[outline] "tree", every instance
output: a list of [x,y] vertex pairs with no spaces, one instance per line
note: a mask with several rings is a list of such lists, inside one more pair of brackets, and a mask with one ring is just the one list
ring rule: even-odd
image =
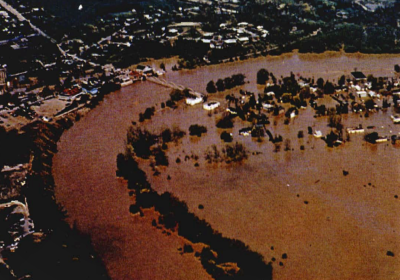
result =
[[199,125],[195,124],[196,125],[191,125],[189,128],[189,134],[192,136],[196,136],[200,137],[202,133],[206,133],[207,132],[207,128],[204,126]]
[[324,93],[326,94],[330,94],[334,93],[335,89],[334,85],[330,82],[328,80],[325,84],[324,89]]
[[317,83],[318,88],[323,89],[324,85],[324,81],[323,78],[318,78]]
[[224,80],[224,84],[226,89],[233,89],[231,88],[235,87],[235,85],[233,81],[232,77],[226,77]]
[[217,83],[216,81],[217,90],[220,91],[224,91],[225,89],[225,85],[223,80],[222,79],[218,79]]
[[245,75],[243,74],[235,74],[230,78],[232,78],[234,85],[237,86],[245,84]]
[[209,81],[206,87],[206,91],[209,93],[215,93],[217,90],[216,85],[215,87],[214,81],[211,80],[210,83]]
[[269,79],[269,73],[266,69],[262,68],[264,69],[260,69],[257,73],[257,84],[259,84],[264,85]]
[[167,166],[169,165],[168,157],[165,154],[165,153],[160,146],[158,146],[154,148],[152,152],[153,155],[156,163],[156,165],[160,165]]
[[339,78],[338,82],[339,86],[343,87],[341,86],[345,85],[346,79],[344,75],[343,75]]
[[170,97],[172,101],[178,101],[183,99],[185,95],[183,91],[178,89],[173,89],[170,94]]
[[156,136],[151,134],[150,132],[145,129],[131,127],[128,132],[127,140],[128,146],[129,146],[131,151],[135,153],[138,157],[147,158],[150,156],[150,148],[156,141]]
[[220,138],[225,142],[232,142],[233,138],[231,134],[225,131],[224,130],[221,134]]
[[231,128],[233,127],[233,123],[229,113],[226,114],[225,114],[218,120],[217,121],[216,126],[219,128]]

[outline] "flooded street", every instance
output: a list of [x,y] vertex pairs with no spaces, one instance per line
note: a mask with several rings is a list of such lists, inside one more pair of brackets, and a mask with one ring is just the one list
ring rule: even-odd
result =
[[[216,114],[209,115],[200,105],[193,107],[181,106],[175,110],[160,108],[160,104],[168,99],[169,89],[144,82],[127,87],[106,97],[104,101],[62,135],[54,161],[53,173],[56,184],[56,198],[68,211],[70,225],[74,224],[82,231],[91,235],[95,249],[100,253],[113,279],[209,279],[198,261],[189,255],[180,255],[176,248],[182,245],[179,238],[164,235],[152,227],[149,218],[132,217],[128,212],[131,201],[125,183],[115,177],[117,154],[124,150],[127,129],[147,107],[156,106],[156,116],[142,125],[151,131],[160,132],[162,128],[176,126],[186,131],[192,123],[207,126],[208,132],[200,138],[185,136],[180,145],[170,144],[168,149],[169,167],[160,168],[161,176],[152,176],[148,161],[141,161],[141,166],[146,172],[153,188],[159,192],[170,191],[188,204],[189,210],[207,221],[225,236],[239,239],[264,256],[266,261],[273,261],[274,279],[399,279],[400,229],[400,180],[400,145],[394,147],[390,142],[374,145],[365,142],[362,135],[351,135],[350,141],[337,148],[327,148],[323,141],[307,134],[307,127],[311,126],[325,135],[331,130],[327,125],[327,117],[315,118],[312,108],[303,109],[288,125],[283,125],[284,117],[271,117],[271,124],[267,128],[289,140],[290,151],[274,151],[274,145],[265,138],[261,144],[250,137],[239,136],[238,130],[248,125],[238,118],[234,120],[233,140],[244,143],[249,152],[249,159],[241,164],[208,164],[203,157],[208,147],[215,143],[220,150],[224,145],[220,139],[221,130],[215,127]],[[255,59],[176,72],[168,71],[166,79],[204,93],[207,82],[242,72],[250,83],[241,88],[256,92],[263,90],[255,84],[257,70],[264,67],[278,78],[293,73],[307,77],[323,78],[335,81],[343,74],[348,74],[355,69],[377,76],[393,76],[393,66],[400,62],[400,56],[358,55],[347,56],[332,53],[323,55],[303,55],[297,54]],[[391,124],[391,108],[386,112],[373,113],[368,119],[354,113],[343,117],[343,126],[375,126],[380,135],[400,134],[400,126]],[[227,91],[209,97],[225,106],[225,96]],[[304,131],[304,139],[297,139],[298,130]],[[184,158],[192,155],[199,156],[198,161]],[[166,59],[167,70],[175,62]],[[387,256],[387,251],[393,252],[395,257]],[[348,171],[348,176],[343,176],[343,170]],[[199,204],[204,205],[204,210],[199,210]],[[231,91],[238,95],[238,88]],[[175,161],[179,156],[181,163]]]

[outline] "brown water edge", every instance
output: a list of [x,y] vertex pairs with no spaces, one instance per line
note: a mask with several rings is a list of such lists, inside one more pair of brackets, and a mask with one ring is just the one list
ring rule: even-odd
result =
[[201,92],[205,92],[205,87],[208,81],[227,77],[233,74],[244,73],[250,82],[245,88],[251,91],[256,91],[256,74],[259,69],[265,68],[274,74],[278,79],[282,76],[289,76],[291,71],[298,76],[308,77],[316,79],[320,77],[326,80],[335,81],[343,74],[348,75],[357,68],[358,71],[362,71],[366,74],[372,74],[375,76],[392,77],[394,74],[394,65],[400,63],[400,54],[373,54],[349,53],[329,51],[319,54],[306,54],[298,53],[296,50],[290,53],[286,53],[279,56],[261,56],[238,61],[212,65],[202,66],[192,70],[185,69],[180,71],[172,71],[171,68],[177,63],[178,57],[148,61],[148,64],[158,69],[161,62],[165,63],[167,71],[166,76],[167,79],[190,87]]
[[[106,96],[101,104],[89,113],[71,129],[64,133],[58,145],[58,152],[54,159],[53,170],[56,186],[55,194],[58,202],[62,203],[68,211],[70,225],[76,224],[80,231],[90,234],[95,250],[100,254],[112,279],[210,279],[209,275],[203,270],[199,261],[195,260],[193,256],[185,255],[181,256],[177,249],[182,246],[183,240],[175,236],[166,236],[151,226],[151,219],[135,217],[128,212],[131,202],[125,182],[116,178],[116,155],[124,150],[124,141],[127,129],[132,121],[142,109],[166,99],[169,91],[146,83],[136,85],[128,90],[124,89]],[[141,95],[144,91],[150,93],[157,90],[157,94]]]
[[[190,210],[203,217],[216,229],[231,238],[237,238],[250,245],[251,249],[261,253],[268,259],[274,257],[280,261],[282,253],[289,254],[282,267],[275,265],[274,279],[397,279],[399,274],[397,255],[400,251],[398,241],[398,202],[393,196],[399,191],[398,160],[398,148],[383,144],[378,146],[361,145],[362,136],[352,136],[352,141],[344,147],[334,150],[326,148],[323,142],[307,136],[302,140],[296,140],[297,131],[310,125],[327,133],[326,119],[313,119],[311,110],[301,111],[300,117],[294,120],[294,125],[284,126],[281,118],[272,130],[292,139],[293,152],[273,153],[271,144],[267,142],[260,144],[248,138],[238,138],[237,131],[244,125],[237,121],[233,131],[235,140],[243,141],[249,150],[263,152],[258,156],[251,156],[248,162],[240,166],[220,167],[205,165],[203,156],[205,148],[214,143],[220,143],[218,130],[214,128],[215,120],[198,106],[194,108],[183,107],[174,111],[167,109],[158,112],[152,121],[145,123],[148,129],[157,130],[164,124],[170,126],[175,124],[186,130],[194,122],[208,126],[210,133],[196,141],[187,137],[179,148],[169,147],[170,166],[158,177],[149,176],[153,187],[160,191],[167,189],[188,203]],[[54,175],[57,187],[56,196],[69,212],[71,224],[76,219],[79,228],[91,234],[95,248],[101,252],[112,277],[116,279],[131,279],[133,275],[140,279],[165,277],[165,271],[171,271],[169,279],[186,279],[194,274],[193,279],[202,279],[202,269],[192,259],[186,265],[178,254],[174,242],[158,234],[128,214],[130,202],[125,186],[115,178],[116,155],[123,150],[126,130],[145,108],[166,100],[169,90],[145,83],[123,89],[106,97],[105,101],[64,134],[58,147],[59,151],[54,160]],[[277,74],[277,70],[286,75],[293,69],[312,71],[318,74],[324,60],[304,61],[295,56],[272,61],[264,58],[253,65],[251,60],[246,61],[179,72],[168,72],[167,78],[202,91],[208,81],[242,72],[253,82],[259,68],[264,67]],[[352,58],[335,57],[324,61],[331,66],[328,72],[341,75],[345,68],[352,72],[353,64],[371,66],[376,75],[391,71],[399,56],[378,60],[373,56],[362,61]],[[346,125],[356,125],[361,121],[365,125],[383,125],[379,132],[385,134],[391,130],[398,134],[400,128],[391,125],[390,112],[373,114],[368,120],[352,115],[344,118]],[[178,168],[173,158],[192,152],[200,156],[200,168],[196,169],[193,162],[184,162]],[[255,91],[263,89],[251,82],[243,87]],[[387,249],[396,253],[395,258],[386,257]],[[224,101],[225,92],[211,98]],[[202,212],[196,208],[200,202],[206,207]],[[301,143],[305,144],[306,152],[298,151]],[[343,168],[351,172],[345,177],[341,174]],[[160,266],[167,259],[170,267]],[[157,240],[163,241],[158,252]],[[167,183],[167,174],[173,179]],[[146,236],[145,240],[136,237]],[[338,63],[341,59],[347,63]]]

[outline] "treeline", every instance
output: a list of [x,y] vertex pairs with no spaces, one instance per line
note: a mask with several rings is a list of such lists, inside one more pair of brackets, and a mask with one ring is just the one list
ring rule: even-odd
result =
[[[166,228],[176,232],[181,236],[193,243],[201,243],[206,244],[200,254],[196,253],[206,271],[216,280],[225,279],[241,279],[246,280],[250,279],[254,280],[261,279],[265,280],[272,279],[272,268],[271,264],[266,264],[261,255],[250,250],[249,247],[239,240],[223,237],[222,234],[216,231],[205,221],[200,219],[192,213],[190,213],[186,204],[167,192],[160,195],[152,189],[147,179],[145,172],[142,171],[134,158],[134,154],[125,153],[120,155],[117,164],[117,174],[128,180],[128,188],[135,191],[136,197],[136,204],[130,208],[132,213],[141,212],[141,209],[153,207],[160,215],[158,221],[153,221],[154,225],[161,224]],[[225,270],[222,265],[227,263],[235,263],[239,267],[239,271]]]
[[226,90],[234,88],[234,87],[239,86],[245,84],[245,75],[241,74],[235,74],[230,77],[227,77],[223,79],[218,79],[216,83],[213,82],[215,81],[210,81],[207,85],[205,90],[209,93],[215,93],[218,91],[220,92]]

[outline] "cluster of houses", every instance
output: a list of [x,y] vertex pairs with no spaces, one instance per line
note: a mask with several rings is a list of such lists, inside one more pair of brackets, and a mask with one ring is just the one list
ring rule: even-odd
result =
[[7,11],[1,8],[0,9],[0,44],[5,44],[17,38],[22,38],[22,37],[30,35],[32,32],[28,23],[21,21],[18,20],[15,16],[11,14]]

